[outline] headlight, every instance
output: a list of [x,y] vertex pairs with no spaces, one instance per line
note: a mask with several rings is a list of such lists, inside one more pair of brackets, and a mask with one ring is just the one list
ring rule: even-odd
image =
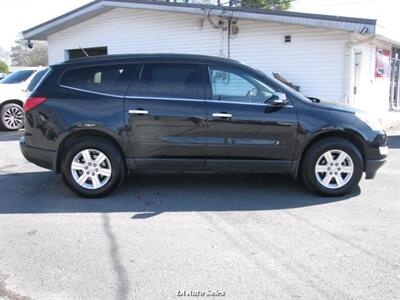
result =
[[383,126],[380,120],[376,117],[369,114],[360,112],[357,112],[355,113],[356,117],[357,117],[369,126],[372,130],[376,131],[384,129],[383,128]]

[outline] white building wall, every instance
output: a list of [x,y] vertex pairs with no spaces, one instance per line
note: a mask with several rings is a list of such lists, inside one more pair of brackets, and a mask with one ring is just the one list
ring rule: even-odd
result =
[[[277,72],[295,84],[301,86],[301,90],[304,94],[331,101],[344,102],[346,91],[344,82],[345,64],[345,44],[349,41],[350,33],[340,31],[244,20],[238,20],[239,34],[231,40],[231,58],[240,60],[256,67],[269,74]],[[65,50],[70,49],[107,46],[109,54],[132,53],[193,53],[227,57],[227,32],[213,29],[205,18],[203,26],[199,26],[202,16],[128,9],[115,9],[101,15],[49,36],[49,63],[56,63],[65,60]],[[292,43],[284,43],[284,37],[289,33],[292,37]]]
[[[240,31],[236,39],[232,39],[232,57],[255,66],[269,74],[276,72],[295,84],[300,86],[303,94],[320,98],[325,100],[343,102],[345,98],[344,76],[345,72],[345,45],[351,36],[346,32],[315,28],[311,29],[303,27],[251,21],[239,21]],[[291,35],[292,43],[284,43],[284,35]]]
[[222,37],[221,32],[210,28],[207,23],[202,29],[198,26],[199,17],[191,15],[128,9],[115,9],[113,10],[49,36],[49,60],[51,64],[65,60],[65,50],[89,47],[108,46],[108,54],[137,53],[163,53],[167,52],[178,53],[188,53],[220,56]]
[[380,113],[389,109],[390,78],[391,77],[379,78],[375,78],[376,48],[381,48],[391,50],[391,44],[374,40],[353,47],[351,49],[353,57],[355,53],[361,53],[360,69],[361,68],[358,86],[358,92],[355,96],[353,92],[354,83],[354,70],[352,65],[350,80],[350,89],[349,93],[350,97],[350,104],[359,108],[373,112]]

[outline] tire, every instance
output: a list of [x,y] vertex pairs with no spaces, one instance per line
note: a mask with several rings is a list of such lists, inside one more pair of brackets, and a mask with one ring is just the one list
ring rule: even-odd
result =
[[342,138],[327,138],[317,142],[308,149],[302,162],[301,173],[302,178],[306,186],[311,190],[319,194],[327,196],[342,196],[352,191],[358,184],[362,176],[364,168],[363,158],[360,152],[354,144]]
[[123,155],[115,145],[106,139],[97,137],[85,137],[77,140],[74,144],[69,146],[61,155],[63,155],[62,160],[61,169],[64,181],[74,192],[83,197],[90,198],[96,198],[103,197],[111,193],[120,185],[124,178],[125,172],[125,167]]
[[1,107],[0,112],[0,124],[2,129],[8,131],[18,130],[22,128],[23,128],[24,122],[24,113],[23,109],[20,105],[13,103],[9,103]]

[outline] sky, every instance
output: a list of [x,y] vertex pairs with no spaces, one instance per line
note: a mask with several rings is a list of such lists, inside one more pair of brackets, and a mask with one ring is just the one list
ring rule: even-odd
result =
[[8,1],[2,0],[0,3],[1,11],[0,34],[0,47],[6,50],[10,50],[11,47],[21,31],[25,30],[65,13],[73,9],[92,1],[89,0],[16,0]]
[[[1,18],[0,33],[0,47],[6,50],[10,49],[20,32],[34,26],[72,10],[91,1],[88,0],[13,0],[4,5],[0,4],[2,14]],[[293,0],[291,10],[303,12],[338,15],[378,19],[378,23],[385,28],[394,32],[400,31],[400,23],[399,19],[400,7],[400,0]]]
[[293,1],[291,10],[303,12],[326,14],[364,18],[370,18],[378,20],[378,33],[381,32],[387,34],[392,37],[396,37],[396,39],[400,39],[400,20],[399,16],[400,10],[400,0],[297,0]]

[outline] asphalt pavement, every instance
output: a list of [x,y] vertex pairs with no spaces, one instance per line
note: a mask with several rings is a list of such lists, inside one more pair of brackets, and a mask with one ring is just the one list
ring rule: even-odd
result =
[[64,184],[60,176],[27,162],[20,153],[17,140],[21,134],[0,132],[0,299],[232,299],[400,299],[400,133],[393,132],[390,138],[390,159],[374,180],[362,180],[358,189],[348,196],[335,198],[326,198],[313,195],[300,182],[285,176],[273,175],[183,174],[153,174],[129,177],[115,193],[104,199],[82,199],[73,194]]

